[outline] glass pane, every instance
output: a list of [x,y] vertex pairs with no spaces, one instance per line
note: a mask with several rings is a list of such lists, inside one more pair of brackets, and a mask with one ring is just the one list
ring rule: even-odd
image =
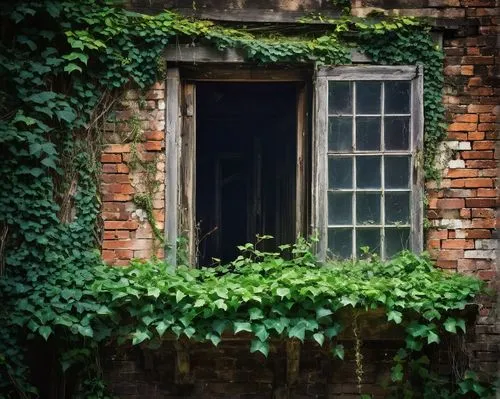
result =
[[360,156],[356,158],[356,169],[356,179],[358,188],[381,188],[381,156]]
[[385,157],[385,172],[384,170],[385,178],[385,188],[391,189],[392,188],[409,188],[410,172],[410,156],[395,156],[393,157]]
[[329,117],[328,144],[328,149],[331,151],[343,151],[343,152],[352,150],[352,117]]
[[328,86],[328,110],[329,114],[352,114],[352,82],[341,82],[329,81]]
[[381,204],[380,206],[381,193],[379,192],[372,193],[358,192],[356,195],[356,217],[357,225],[370,224],[380,224],[380,218]]
[[344,258],[344,259],[352,257],[352,229],[338,228],[333,229],[328,229],[328,255],[337,258]]
[[405,114],[410,113],[410,82],[406,81],[389,81],[385,83],[385,114]]
[[352,224],[352,193],[336,192],[328,192],[328,225],[347,225]]
[[385,257],[389,258],[393,256],[404,249],[409,249],[409,244],[410,228],[385,228]]
[[385,192],[385,224],[408,224],[410,215],[409,208],[410,197],[409,192]]
[[356,228],[356,246],[357,256],[361,257],[364,252],[366,248],[362,248],[367,246],[370,253],[375,253],[380,254],[380,228]]
[[381,114],[381,82],[360,81],[356,83],[356,114]]
[[329,185],[329,189],[345,189],[352,188],[352,174],[353,176],[352,167],[352,157],[329,157],[328,177]]
[[356,150],[380,150],[380,137],[381,119],[378,117],[356,117]]
[[384,133],[385,137],[385,146],[386,150],[409,150],[410,124],[410,117],[385,117],[384,120],[385,129]]

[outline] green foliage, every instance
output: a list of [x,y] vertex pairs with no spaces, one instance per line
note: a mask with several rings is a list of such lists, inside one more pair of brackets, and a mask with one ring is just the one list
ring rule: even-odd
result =
[[[6,397],[35,394],[22,353],[28,338],[51,342],[58,348],[62,371],[81,370],[81,397],[105,397],[98,364],[98,344],[113,337],[139,344],[153,344],[166,334],[219,343],[223,331],[254,334],[250,350],[268,355],[270,337],[314,340],[321,345],[332,343],[332,355],[343,358],[345,349],[334,340],[343,328],[334,315],[343,308],[386,308],[389,322],[403,324],[408,332],[407,349],[416,351],[439,340],[444,333],[461,333],[464,321],[447,313],[463,307],[479,289],[480,283],[467,277],[447,275],[433,269],[428,260],[406,253],[384,265],[375,259],[320,268],[305,243],[281,248],[287,255],[262,253],[250,243],[241,248],[243,254],[230,265],[209,270],[194,270],[182,268],[171,274],[161,262],[134,263],[127,269],[110,269],[103,265],[98,253],[98,162],[101,127],[110,108],[126,87],[146,88],[162,76],[161,53],[167,44],[180,42],[209,44],[218,49],[240,48],[250,62],[261,63],[289,63],[347,64],[351,47],[360,47],[378,63],[405,64],[424,63],[425,73],[426,151],[424,159],[428,176],[434,176],[432,165],[437,144],[443,135],[443,109],[441,103],[442,55],[433,45],[425,25],[410,18],[376,21],[347,18],[326,22],[332,25],[320,33],[291,37],[257,30],[225,28],[206,21],[187,20],[169,12],[150,17],[126,11],[110,0],[1,2],[0,13],[2,28],[0,39],[0,172],[2,179],[0,194],[0,233],[7,235],[0,248],[0,302],[0,394]],[[154,229],[151,200],[155,187],[152,181],[148,193],[134,199],[145,210]],[[151,164],[135,163],[154,177]],[[477,390],[473,383],[460,386],[463,391]]]

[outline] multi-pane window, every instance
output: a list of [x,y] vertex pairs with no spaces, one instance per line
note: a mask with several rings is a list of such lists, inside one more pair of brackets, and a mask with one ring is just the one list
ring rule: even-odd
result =
[[319,163],[326,161],[324,168],[318,167],[319,179],[325,180],[320,186],[326,193],[317,193],[324,200],[317,203],[325,209],[318,211],[320,229],[323,234],[323,250],[328,257],[341,258],[359,257],[365,247],[387,259],[402,249],[418,247],[420,229],[419,225],[418,186],[412,183],[419,180],[415,166],[416,156],[420,141],[419,102],[415,100],[418,90],[416,68],[408,69],[408,73],[384,76],[377,67],[364,67],[357,76],[350,74],[345,80],[342,73],[327,73],[317,95],[326,96],[326,100],[318,101],[319,122],[317,126],[319,139],[318,146],[325,145],[326,151],[317,155]]

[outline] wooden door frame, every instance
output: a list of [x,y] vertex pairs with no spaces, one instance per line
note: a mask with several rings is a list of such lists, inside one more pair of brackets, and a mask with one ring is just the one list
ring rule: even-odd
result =
[[309,157],[310,123],[309,104],[311,100],[313,66],[283,65],[276,65],[264,67],[241,63],[228,64],[219,60],[218,63],[204,63],[197,65],[190,63],[178,63],[173,66],[169,63],[167,70],[166,99],[166,119],[165,206],[166,212],[165,229],[166,245],[168,252],[167,261],[175,267],[177,259],[177,241],[179,234],[187,238],[187,249],[188,260],[191,265],[196,265],[196,219],[196,171],[196,82],[210,81],[227,82],[284,82],[295,83],[297,87],[296,160],[295,225],[295,236],[307,236],[310,211],[309,191],[310,155]]

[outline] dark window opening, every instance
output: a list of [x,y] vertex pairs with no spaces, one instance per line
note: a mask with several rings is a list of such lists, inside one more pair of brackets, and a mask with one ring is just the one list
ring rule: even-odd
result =
[[255,241],[255,234],[273,235],[274,239],[266,242],[265,249],[272,250],[282,243],[289,243],[295,240],[295,216],[297,93],[296,85],[289,83],[201,83],[197,84],[196,103],[196,191],[197,255],[200,266],[213,264],[213,258],[220,259],[222,263],[230,261],[238,255],[237,245]]

